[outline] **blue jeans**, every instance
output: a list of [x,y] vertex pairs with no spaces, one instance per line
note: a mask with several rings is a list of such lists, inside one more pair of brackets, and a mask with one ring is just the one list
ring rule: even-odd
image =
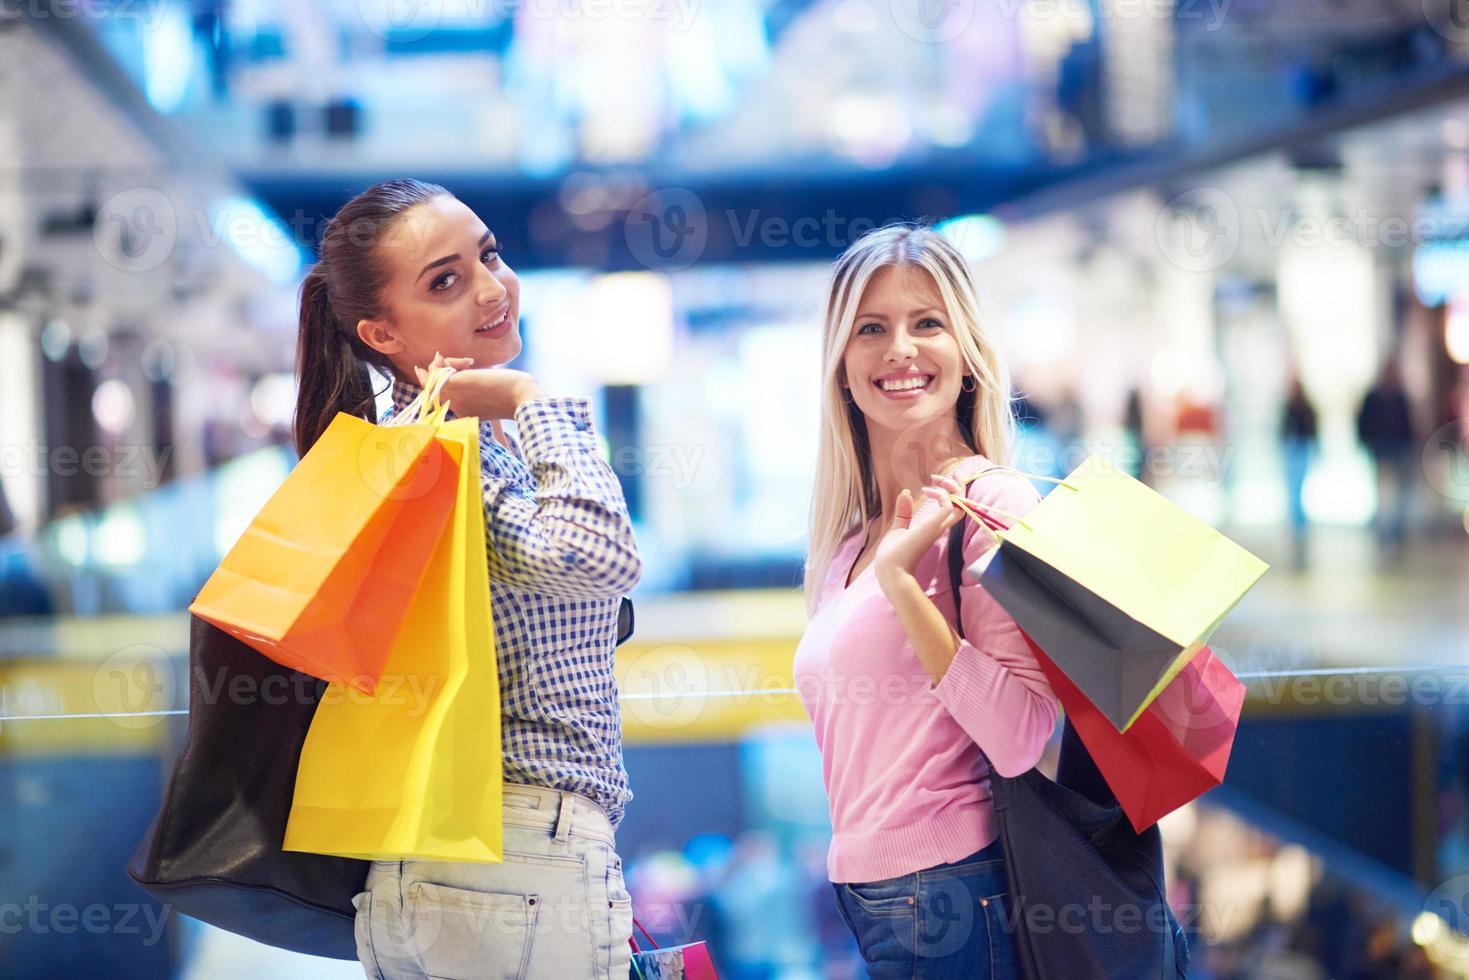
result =
[[1013,928],[1001,844],[997,841],[968,857],[898,878],[869,883],[834,884],[839,911],[855,937],[871,978],[911,978],[915,980],[1013,980],[1018,974],[1014,947]]

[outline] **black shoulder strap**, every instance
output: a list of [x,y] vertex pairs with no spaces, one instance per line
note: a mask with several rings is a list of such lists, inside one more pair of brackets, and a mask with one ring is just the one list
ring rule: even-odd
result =
[[618,618],[618,637],[615,645],[620,645],[633,635],[634,627],[634,609],[633,604],[629,597],[623,596],[620,603]]
[[964,530],[966,522],[962,517],[950,530],[947,554],[948,569],[955,611],[955,628],[960,640],[965,638],[961,612],[961,592],[963,560]]

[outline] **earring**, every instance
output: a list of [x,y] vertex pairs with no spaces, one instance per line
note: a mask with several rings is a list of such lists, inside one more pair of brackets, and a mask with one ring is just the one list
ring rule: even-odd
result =
[[[977,381],[972,375],[965,375],[964,379],[961,383],[961,387],[963,391],[971,393],[977,390],[978,386]],[[964,382],[971,382],[967,384]]]

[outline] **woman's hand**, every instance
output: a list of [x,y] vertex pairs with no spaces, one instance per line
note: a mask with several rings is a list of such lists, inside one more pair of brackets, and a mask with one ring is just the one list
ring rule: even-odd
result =
[[523,371],[503,368],[472,369],[473,358],[446,358],[437,353],[428,368],[414,367],[420,386],[425,385],[432,371],[445,366],[455,369],[441,389],[440,400],[449,403],[457,416],[496,420],[513,419],[517,408],[527,401],[547,397],[533,375]]
[[905,576],[911,577],[918,559],[929,550],[943,533],[964,516],[964,512],[953,504],[948,494],[964,495],[963,488],[951,478],[930,474],[936,484],[922,488],[926,499],[916,509],[913,497],[906,488],[901,491],[896,503],[893,522],[879,542],[873,561],[875,575],[884,588]]

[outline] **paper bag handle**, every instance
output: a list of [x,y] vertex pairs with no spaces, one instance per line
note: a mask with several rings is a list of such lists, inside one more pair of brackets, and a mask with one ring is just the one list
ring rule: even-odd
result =
[[400,412],[390,417],[383,424],[390,425],[430,424],[435,426],[443,424],[451,403],[439,401],[443,387],[455,372],[454,368],[446,365],[431,372],[424,387],[416,398]]
[[[1030,526],[1024,519],[1005,510],[971,500],[965,496],[949,493],[949,499],[978,522],[991,530],[1004,529],[1005,525],[1001,525],[988,515],[992,514],[1009,519],[1011,526],[1018,524],[1029,530]],[[1021,471],[1013,467],[996,464],[970,476],[964,483],[966,487],[975,481],[984,477],[1001,473],[1007,473],[1028,479],[1042,480],[1077,492],[1078,488],[1062,479]]]
[[[633,922],[637,930],[642,932],[650,945],[651,949],[656,950],[660,948],[655,940],[638,919],[634,915]],[[629,937],[629,942],[633,952],[642,952],[636,940],[636,934]]]

